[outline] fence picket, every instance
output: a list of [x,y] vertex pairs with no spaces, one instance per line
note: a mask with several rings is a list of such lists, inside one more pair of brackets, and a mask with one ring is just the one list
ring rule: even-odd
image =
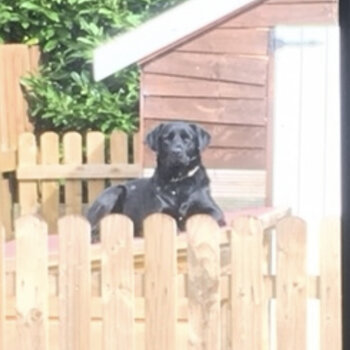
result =
[[229,303],[229,299],[224,299],[221,303],[220,314],[221,312],[221,350],[224,350],[231,349],[232,340],[231,327],[231,308]]
[[[57,181],[46,180],[42,182],[41,188],[42,194],[42,214],[46,221],[48,225],[49,229],[49,233],[57,233],[57,222],[59,215],[59,185]],[[51,132],[47,132],[42,135],[40,139],[41,157],[41,164],[59,164],[59,141],[58,134]]]
[[47,224],[33,216],[24,216],[16,221],[15,227],[16,237],[16,301],[18,340],[16,349],[21,350],[41,350],[48,349],[48,264],[48,253]]
[[133,162],[136,163],[140,163],[141,161],[141,148],[142,140],[140,140],[141,136],[141,134],[140,132],[133,134]]
[[145,245],[145,306],[146,310],[145,317],[145,350],[176,350],[176,292],[177,288],[176,283],[177,268],[176,251],[176,227],[175,220],[167,216],[159,214],[155,214],[148,217],[144,223]]
[[13,233],[12,223],[13,207],[11,204],[11,202],[10,183],[8,179],[3,178],[2,174],[0,172],[0,196],[1,200],[0,213],[0,222],[4,227],[6,233],[6,237],[12,237]]
[[31,130],[32,126],[29,121],[27,110],[27,104],[21,87],[20,80],[24,75],[34,71],[34,62],[30,62],[30,53],[27,45],[21,44],[13,44],[9,45],[1,45],[0,48],[0,150],[17,150],[18,135],[22,132]]
[[[87,158],[87,164],[105,164],[105,136],[100,132],[88,132],[86,140]],[[104,180],[88,180],[88,202],[92,203],[104,188]]]
[[128,139],[127,134],[124,133],[120,131],[114,131],[110,136],[110,150],[111,164],[116,163],[116,164],[120,163],[124,163],[124,164],[128,163]]
[[[81,135],[76,132],[70,132],[65,134],[63,138],[64,150],[64,164],[82,165],[82,139]],[[82,213],[82,184],[80,180],[67,180],[65,184],[65,194],[66,214],[78,214]]]
[[264,295],[263,272],[264,262],[263,231],[261,223],[256,218],[246,217],[236,218],[233,224],[230,243],[231,251],[231,305],[232,349],[239,349],[259,350],[264,348],[264,341],[266,338],[264,334],[264,323],[268,321],[263,319],[266,304]]
[[306,350],[306,332],[307,326],[306,322],[307,292],[306,259],[306,225],[304,221],[295,217],[290,217],[282,220],[277,224],[277,268],[276,279],[277,335],[277,348],[285,350]]
[[202,215],[196,215],[189,220],[187,224],[188,238],[188,272],[189,288],[188,292],[189,304],[188,308],[189,324],[189,331],[188,348],[191,350],[203,350],[207,349],[216,350],[220,350],[220,338],[221,334],[220,323],[220,260],[219,242],[220,232],[218,225],[211,217]]
[[[40,56],[41,54],[39,46],[35,45],[36,46],[31,46],[27,47],[29,51],[29,55],[31,72],[33,73],[37,73],[40,62]],[[33,124],[31,122],[29,128],[33,128]]]
[[102,278],[101,283],[103,307],[103,350],[127,349],[134,350],[134,340],[133,338],[135,329],[134,324],[134,273],[132,243],[133,241],[133,226],[131,220],[126,217],[119,215],[112,215],[103,219],[101,223],[101,241],[102,257],[101,268]]
[[[120,131],[113,131],[110,137],[110,160],[111,164],[127,164],[128,162],[128,139],[127,134],[124,133]],[[113,179],[112,184],[115,185],[122,182],[119,179],[118,181],[114,180]]]
[[[273,242],[273,234],[274,228],[264,229],[263,238],[263,257],[262,270],[263,274],[267,276],[271,274],[272,266],[272,253],[274,249]],[[263,346],[262,350],[268,350],[272,345],[272,338],[270,334],[271,316],[271,306],[269,298],[266,296],[267,292],[264,299],[263,312],[262,318],[263,316]]]
[[4,227],[3,227],[0,222],[0,350],[5,350],[5,346],[6,342],[5,337],[5,320],[6,322],[5,310],[6,306],[5,301],[5,294],[6,288],[5,284],[6,280],[5,271],[5,232]]
[[78,216],[71,215],[61,218],[58,223],[59,235],[59,314],[60,336],[60,350],[90,350],[90,308],[91,294],[90,227],[86,220]]
[[341,242],[340,219],[331,218],[333,219],[324,220],[321,225],[320,248],[320,309],[321,330],[320,331],[321,340],[320,344],[321,350],[331,349],[334,350],[341,350],[342,346],[341,305],[341,259],[340,255],[341,251]]
[[[20,213],[21,215],[34,214],[37,212],[38,205],[37,184],[35,181],[20,181],[18,187],[19,185],[19,197]],[[30,133],[22,133],[19,138],[18,161],[18,168],[23,167],[29,165],[35,165],[37,162],[37,149],[36,142],[34,134]]]

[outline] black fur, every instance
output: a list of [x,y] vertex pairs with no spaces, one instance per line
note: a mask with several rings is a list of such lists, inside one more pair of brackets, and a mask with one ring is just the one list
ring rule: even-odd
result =
[[146,142],[151,149],[157,153],[157,166],[152,177],[130,181],[123,185],[119,185],[108,188],[102,192],[88,210],[87,217],[93,228],[93,241],[98,240],[98,223],[106,215],[113,213],[122,213],[130,217],[134,224],[136,237],[142,234],[142,221],[152,213],[165,213],[174,217],[180,230],[184,230],[187,218],[193,214],[204,213],[213,216],[221,226],[225,224],[223,213],[211,197],[209,187],[209,180],[201,161],[200,152],[210,143],[210,135],[203,129],[196,125],[183,122],[173,122],[159,125],[147,135]]

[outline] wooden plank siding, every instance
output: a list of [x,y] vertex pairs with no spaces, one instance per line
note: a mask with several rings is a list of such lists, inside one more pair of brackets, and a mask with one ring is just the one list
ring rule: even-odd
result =
[[154,73],[174,76],[221,81],[258,85],[264,85],[266,81],[266,67],[267,61],[265,57],[240,56],[227,53],[223,54],[198,53],[182,52],[172,52],[167,55],[161,57],[157,60],[151,62],[145,66],[143,71],[146,73]]
[[249,99],[250,98],[263,98],[265,93],[264,85],[244,84],[224,81],[175,76],[171,76],[160,74],[145,73],[144,76],[144,81],[145,87],[143,91],[144,96],[169,97],[173,96],[178,97],[184,97],[191,96],[195,98],[211,98],[215,99],[224,98],[228,99],[233,98]]
[[165,98],[151,97],[145,99],[145,119],[151,119],[160,120],[164,119],[171,120],[185,119],[192,122],[202,122],[216,124],[261,125],[265,125],[265,112],[266,106],[264,100],[254,100],[244,101],[240,100],[216,99],[172,98]]
[[[265,164],[266,156],[266,150],[262,149],[240,149],[230,148],[232,149],[224,148],[210,148],[205,150],[202,156],[203,162],[206,167],[217,169],[232,169],[230,168],[239,169],[263,169]],[[151,167],[155,165],[155,157],[152,153],[147,150],[145,154],[144,162]],[[228,185],[232,185],[229,182]]]
[[[230,125],[226,125],[211,123],[204,123],[200,122],[197,124],[201,126],[205,129],[210,133],[212,139],[211,144],[213,147],[222,148],[229,148],[233,147],[238,148],[247,148],[252,149],[261,148],[265,148],[266,130],[265,125],[236,125],[234,124]],[[150,120],[145,123],[146,127],[150,129],[158,125],[159,121]]]
[[[329,0],[268,0],[261,4],[253,7],[238,15],[234,15],[209,29],[205,28],[196,36],[190,36],[177,46],[153,55],[141,62],[142,81],[141,92],[141,127],[144,135],[158,123],[163,121],[182,120],[198,123],[211,133],[212,139],[209,149],[204,152],[203,159],[206,166],[215,169],[249,169],[271,171],[272,159],[269,155],[272,151],[272,136],[271,127],[273,92],[271,85],[274,77],[269,69],[272,56],[270,46],[271,30],[277,25],[327,25],[337,23],[337,1]],[[154,166],[154,155],[145,147],[141,153],[143,157],[143,164],[147,167]],[[271,203],[271,173],[267,179],[265,199]]]
[[228,53],[242,55],[242,54],[251,55],[267,55],[267,45],[269,37],[269,32],[267,28],[257,30],[255,29],[242,29],[222,28],[218,28],[204,34],[198,38],[187,43],[181,46],[177,49],[178,51],[206,53]]
[[[266,138],[266,92],[268,37],[268,30],[252,30],[220,29],[211,31],[186,44],[180,46],[177,50],[152,61],[143,67],[142,86],[142,115],[141,122],[145,132],[151,130],[157,123],[172,120],[184,120],[197,123],[206,129],[212,136],[210,148],[203,153],[203,160],[206,166],[212,168],[231,168],[264,169],[266,154],[265,150]],[[144,165],[154,167],[155,156],[145,147],[144,152]]]
[[284,3],[264,4],[255,8],[228,21],[222,25],[222,28],[271,27],[278,25],[317,25],[321,24],[325,25],[330,24],[336,24],[338,16],[337,13],[337,3],[333,1],[325,2],[320,1],[320,2],[313,1],[303,3],[296,0],[295,2],[288,2],[283,0]]

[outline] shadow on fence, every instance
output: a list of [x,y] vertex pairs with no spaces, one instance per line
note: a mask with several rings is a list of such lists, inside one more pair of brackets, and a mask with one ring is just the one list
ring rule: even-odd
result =
[[[234,220],[232,226],[222,231],[210,217],[202,215],[194,216],[188,221],[187,234],[177,235],[175,221],[167,215],[155,214],[146,219],[144,226],[144,239],[133,239],[132,221],[121,215],[111,215],[102,221],[100,244],[90,245],[90,225],[80,216],[66,216],[58,221],[58,235],[48,236],[48,228],[45,222],[34,216],[24,216],[16,221],[15,251],[12,256],[2,236],[0,251],[0,340],[7,349],[136,349],[160,350],[205,349],[215,350],[224,349],[256,350],[267,349],[306,349],[307,321],[307,301],[313,299],[319,300],[320,315],[319,332],[322,349],[341,350],[340,271],[340,237],[339,220],[329,219],[322,223],[320,233],[320,276],[308,276],[306,269],[306,253],[307,235],[305,221],[295,217],[284,218],[272,229],[264,230],[261,221],[252,217],[241,217]],[[274,312],[269,306],[272,300],[277,304]],[[276,273],[271,273],[271,264],[276,264]]]

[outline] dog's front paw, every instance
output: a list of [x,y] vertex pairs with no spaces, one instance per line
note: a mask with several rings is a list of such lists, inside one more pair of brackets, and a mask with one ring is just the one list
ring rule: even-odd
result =
[[227,226],[227,224],[224,218],[222,218],[217,221],[219,226],[222,227]]

